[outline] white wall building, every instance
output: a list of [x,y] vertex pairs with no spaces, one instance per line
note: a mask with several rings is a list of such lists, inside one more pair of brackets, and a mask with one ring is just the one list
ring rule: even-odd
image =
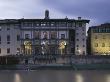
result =
[[33,55],[42,54],[59,54],[63,55],[67,54],[80,55],[86,55],[86,23],[89,23],[89,20],[85,20],[80,17],[77,20],[73,19],[67,19],[69,18],[61,19],[50,19],[49,15],[49,11],[47,9],[45,13],[45,18],[43,19],[10,19],[0,20],[0,55],[13,55],[17,54],[30,55],[35,54]]

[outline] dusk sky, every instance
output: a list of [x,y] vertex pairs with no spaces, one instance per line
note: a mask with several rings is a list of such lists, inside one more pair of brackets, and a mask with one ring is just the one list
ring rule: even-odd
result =
[[89,25],[89,26],[93,25],[97,25],[103,23],[110,22],[110,0],[0,0],[0,19],[13,19],[17,18],[19,19],[24,17],[25,18],[44,18],[44,12],[47,8],[50,12],[50,18],[66,18],[64,17],[68,16],[68,18],[77,19],[78,16],[81,16],[82,18],[91,20],[90,24]]

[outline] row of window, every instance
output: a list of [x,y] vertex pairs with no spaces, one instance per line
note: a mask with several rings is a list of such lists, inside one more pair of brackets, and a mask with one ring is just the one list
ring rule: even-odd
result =
[[[10,48],[7,48],[7,54],[10,54]],[[20,52],[20,48],[17,48],[17,53]],[[0,55],[1,53],[1,47],[0,49]]]
[[[76,47],[79,47],[79,45],[76,45]],[[85,45],[81,46],[84,47],[85,47]]]
[[[110,47],[110,44],[106,46],[104,42],[103,44],[102,42],[101,47]],[[99,44],[97,43],[94,44],[95,47],[99,47]]]
[[[108,38],[106,39],[110,38],[110,36],[109,35],[105,36],[107,35],[100,35],[102,39],[105,39]],[[96,39],[100,38],[100,37],[96,35],[94,38]]]
[[[7,45],[9,43],[11,39],[10,35],[7,35]],[[20,35],[17,35],[17,38],[16,38],[18,42],[20,39]],[[1,35],[0,37],[0,43],[1,41]]]
[[93,31],[95,33],[110,33],[110,28],[94,28]]
[[[7,31],[9,31],[11,28],[12,27],[7,27]],[[0,27],[0,32],[2,29],[2,27]]]
[[[83,41],[85,41],[84,37],[82,40]],[[76,39],[76,41],[79,41],[79,39]]]
[[[76,35],[79,35],[81,33],[76,33]],[[85,33],[82,33],[82,35],[85,35]]]
[[[36,26],[36,27],[43,26],[43,27],[47,26],[51,27],[55,26],[56,28],[56,26],[65,27],[65,26],[72,27],[76,27],[76,23],[63,22],[42,22],[32,23],[27,22],[23,23],[23,26],[27,27],[31,27]],[[82,23],[77,23],[77,26],[82,27]]]
[[[53,32],[50,36],[51,39],[56,39],[57,37],[58,36],[54,33]],[[49,33],[45,32],[43,34],[43,39],[48,39],[48,34]],[[40,39],[40,35],[41,34],[37,33],[36,32],[35,39]],[[30,39],[30,34],[25,34],[25,39]],[[61,34],[61,39],[65,39],[65,34]]]

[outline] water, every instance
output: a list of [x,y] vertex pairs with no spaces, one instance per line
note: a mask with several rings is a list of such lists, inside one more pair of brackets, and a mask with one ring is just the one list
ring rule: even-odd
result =
[[110,82],[110,71],[108,70],[103,70],[105,71],[99,70],[101,71],[95,70],[77,71],[69,70],[71,71],[67,70],[39,70],[37,71],[0,71],[0,82]]

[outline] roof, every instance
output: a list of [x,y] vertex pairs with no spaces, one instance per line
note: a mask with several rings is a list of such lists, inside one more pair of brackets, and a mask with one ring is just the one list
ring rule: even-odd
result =
[[66,18],[64,19],[27,19],[21,18],[23,19],[6,19],[0,20],[0,24],[7,23],[14,23],[27,22],[38,22],[36,21],[43,22],[80,22],[89,23],[90,20],[83,19],[79,20],[71,19]]

